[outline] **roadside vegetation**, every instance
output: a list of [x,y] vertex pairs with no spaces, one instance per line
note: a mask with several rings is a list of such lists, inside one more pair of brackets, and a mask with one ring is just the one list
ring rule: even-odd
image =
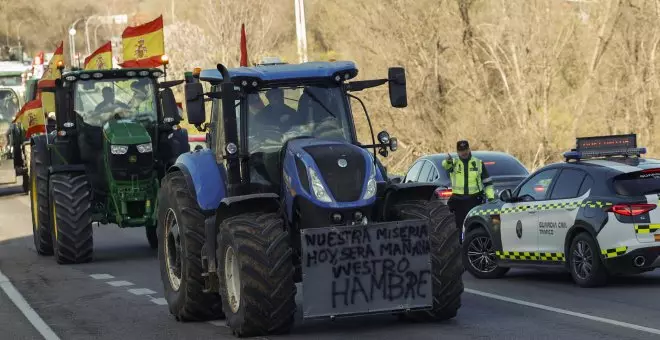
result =
[[[474,149],[507,151],[520,159],[531,169],[561,159],[561,153],[573,147],[576,136],[603,134],[637,133],[640,145],[648,147],[649,155],[660,153],[660,141],[654,138],[660,131],[655,115],[660,111],[660,85],[657,56],[660,39],[660,0],[419,0],[415,1],[395,0],[305,0],[309,60],[354,60],[360,69],[359,78],[385,77],[389,66],[405,66],[407,71],[409,107],[402,110],[389,107],[386,87],[369,90],[359,95],[365,100],[376,132],[385,129],[399,138],[401,148],[385,161],[392,171],[402,173],[413,160],[423,154],[453,150],[457,139],[469,139]],[[298,62],[292,2],[259,0],[192,0],[181,3],[160,0],[92,2],[76,0],[15,2],[0,0],[1,13],[7,16],[10,43],[15,42],[18,24],[23,42],[31,52],[52,49],[56,41],[67,40],[68,27],[77,19],[89,15],[141,12],[145,21],[163,13],[166,25],[166,46],[172,62],[168,73],[177,77],[194,67],[213,67],[218,61],[237,67],[239,58],[240,24],[246,24],[250,64],[266,56],[277,56],[289,62]],[[367,124],[359,105],[354,105],[361,139],[370,139]],[[76,35],[77,51],[85,50],[84,20]],[[113,33],[111,28],[102,26],[98,30],[99,40],[107,40]],[[0,24],[0,40],[6,37],[7,27]],[[119,35],[122,27],[115,27],[114,34]]]

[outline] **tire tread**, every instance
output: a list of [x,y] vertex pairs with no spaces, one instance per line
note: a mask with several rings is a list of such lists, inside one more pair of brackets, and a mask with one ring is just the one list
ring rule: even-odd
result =
[[[293,251],[290,245],[290,238],[280,214],[257,212],[243,214],[226,219],[222,222],[218,236],[218,249],[220,288],[224,303],[223,304],[229,327],[239,336],[262,336],[288,334],[292,328],[297,307],[295,302],[296,290],[294,279]],[[233,314],[227,302],[227,292],[224,271],[225,248],[227,244],[231,244],[239,259],[242,290],[241,295],[242,299],[239,314]]]

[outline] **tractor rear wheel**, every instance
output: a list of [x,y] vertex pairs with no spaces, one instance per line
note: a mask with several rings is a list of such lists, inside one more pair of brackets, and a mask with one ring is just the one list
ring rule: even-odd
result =
[[86,174],[53,174],[50,178],[50,191],[51,223],[53,227],[53,240],[55,257],[59,264],[74,264],[91,262],[93,258],[93,238],[91,192],[91,187]]
[[157,249],[158,247],[157,227],[155,226],[145,226],[146,236],[151,249]]
[[430,227],[432,279],[433,305],[433,310],[407,313],[402,316],[417,321],[438,321],[450,319],[456,316],[461,305],[461,296],[464,290],[462,276],[465,270],[461,258],[461,246],[459,242],[460,230],[455,227],[454,215],[449,211],[449,207],[440,201],[408,200],[396,203],[391,210],[391,216],[396,220],[421,219],[430,219]]
[[180,321],[204,321],[224,318],[220,296],[214,293],[204,293],[203,269],[201,260],[202,248],[205,237],[205,218],[195,199],[191,194],[183,174],[179,170],[165,175],[158,199],[158,253],[161,276],[164,286],[165,295],[171,313]]
[[31,204],[31,210],[33,229],[33,238],[36,251],[40,255],[46,256],[53,255],[53,246],[51,232],[51,227],[49,209],[48,166],[48,155],[44,145],[39,144],[35,142],[35,144],[31,149],[29,179],[23,178],[24,184],[29,183],[30,188],[29,192]]
[[258,212],[243,214],[228,218],[222,222],[218,235],[218,245],[217,252],[219,287],[222,298],[224,312],[227,317],[227,324],[236,335],[240,337],[275,335],[289,333],[294,323],[296,287],[294,280],[294,268],[289,235],[284,226],[284,221],[278,214]]

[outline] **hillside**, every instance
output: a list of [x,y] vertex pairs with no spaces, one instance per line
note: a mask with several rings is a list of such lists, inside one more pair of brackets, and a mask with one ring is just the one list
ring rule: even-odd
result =
[[[470,139],[474,149],[502,150],[513,153],[531,169],[559,159],[561,152],[572,147],[576,136],[637,132],[641,143],[652,155],[660,152],[660,142],[652,138],[660,129],[655,117],[660,101],[657,53],[660,40],[660,0],[545,1],[541,0],[334,0],[306,0],[309,55],[311,60],[347,59],[356,61],[360,69],[359,78],[383,77],[389,66],[403,66],[407,68],[409,107],[403,110],[390,109],[386,88],[374,89],[361,94],[368,108],[377,132],[384,128],[400,139],[402,148],[386,161],[395,171],[404,170],[414,158],[424,153],[452,150],[458,138]],[[166,43],[174,74],[196,66],[211,67],[218,62],[238,65],[240,23],[246,23],[250,60],[255,63],[263,56],[277,55],[291,62],[297,62],[293,5],[290,1],[238,0],[213,1],[192,0],[171,7],[174,2],[157,0],[95,2],[83,0],[51,2],[28,0],[18,3],[2,0],[0,5],[10,27],[10,39],[14,39],[19,21],[22,40],[31,50],[51,48],[56,40],[67,39],[66,32],[73,21],[85,15],[140,12],[155,16],[163,13],[167,27]],[[369,138],[364,112],[356,108],[361,139]],[[83,25],[78,25],[77,46],[80,51],[84,48]],[[101,26],[98,38],[107,40],[111,31]],[[0,26],[0,37],[8,30]]]

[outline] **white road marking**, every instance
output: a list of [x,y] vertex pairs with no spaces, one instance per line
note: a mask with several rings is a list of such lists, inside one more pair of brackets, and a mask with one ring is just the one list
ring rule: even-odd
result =
[[91,277],[98,280],[112,279],[115,277],[109,274],[91,274],[90,277]]
[[115,287],[128,286],[132,286],[133,284],[133,283],[126,281],[110,281],[105,283]]
[[465,292],[502,301],[539,309],[572,316],[617,326],[636,330],[653,334],[660,335],[660,329],[651,328],[619,321],[585,314],[548,306],[525,301],[489,293],[467,288],[465,288]]
[[35,311],[31,308],[27,302],[5,275],[0,270],[0,287],[38,332],[47,340],[61,340]]
[[215,320],[211,321],[208,321],[208,323],[214,326],[221,327],[228,327],[226,321],[227,320]]
[[135,295],[147,295],[156,294],[156,292],[152,290],[145,288],[139,288],[135,289],[130,289],[127,291]]
[[151,301],[152,302],[159,305],[167,305],[167,302],[165,298],[152,298]]

